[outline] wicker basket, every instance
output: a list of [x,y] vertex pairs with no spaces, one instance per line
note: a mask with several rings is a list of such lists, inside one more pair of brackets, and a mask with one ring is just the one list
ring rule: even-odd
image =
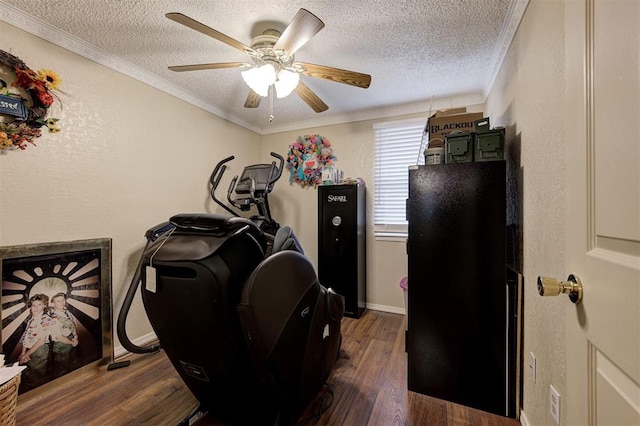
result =
[[12,426],[16,424],[16,411],[18,391],[21,375],[19,374],[1,386],[0,387],[0,425],[5,426]]

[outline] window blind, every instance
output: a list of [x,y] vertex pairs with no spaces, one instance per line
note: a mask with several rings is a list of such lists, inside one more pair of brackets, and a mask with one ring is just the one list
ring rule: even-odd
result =
[[408,169],[409,165],[424,164],[424,157],[422,151],[423,138],[425,127],[425,119],[396,122],[374,123],[375,143],[374,180],[374,231],[376,238],[406,237],[407,230],[406,211],[406,200],[408,196]]

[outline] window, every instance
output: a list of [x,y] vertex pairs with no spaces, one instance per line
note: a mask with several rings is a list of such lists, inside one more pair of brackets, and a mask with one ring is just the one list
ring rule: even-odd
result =
[[408,169],[409,165],[424,164],[424,157],[422,151],[422,141],[426,123],[424,118],[404,121],[379,123],[374,124],[375,142],[374,177],[375,194],[374,203],[374,233],[377,239],[405,239],[407,234],[406,207],[406,200],[408,196]]

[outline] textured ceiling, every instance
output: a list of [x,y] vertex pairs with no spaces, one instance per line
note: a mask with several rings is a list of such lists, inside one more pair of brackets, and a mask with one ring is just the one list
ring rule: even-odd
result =
[[[221,116],[260,133],[383,116],[385,111],[404,108],[404,112],[427,111],[433,100],[453,99],[463,96],[482,102],[527,4],[527,0],[313,0],[309,1],[281,0],[235,0],[230,2],[194,0],[0,0],[0,19],[147,82]],[[269,103],[265,98],[257,109],[243,108],[248,91],[237,68],[176,73],[168,70],[167,66],[217,62],[249,62],[246,54],[223,43],[165,18],[167,12],[180,12],[247,45],[266,28],[274,28],[282,31],[300,8],[305,8],[324,21],[325,27],[296,53],[296,60],[371,74],[372,82],[368,90],[302,75],[302,79],[329,107],[328,111],[317,114],[295,94],[274,101],[274,122],[268,123]]]

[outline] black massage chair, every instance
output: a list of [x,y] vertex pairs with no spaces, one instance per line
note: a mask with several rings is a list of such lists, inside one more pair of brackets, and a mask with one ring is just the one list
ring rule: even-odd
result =
[[[201,405],[183,424],[205,413],[227,423],[242,424],[271,424],[292,422],[290,407],[299,407],[312,400],[325,383],[337,359],[341,342],[341,322],[344,312],[344,298],[320,284],[310,261],[304,256],[302,248],[289,227],[283,227],[271,238],[249,219],[209,214],[181,214],[146,232],[147,243],[118,320],[118,336],[124,348],[136,354],[159,350],[159,344],[140,348],[126,337],[125,323],[127,314],[138,285],[142,282],[142,300],[151,324],[163,349],[179,374]],[[272,253],[266,255],[268,245]]]

